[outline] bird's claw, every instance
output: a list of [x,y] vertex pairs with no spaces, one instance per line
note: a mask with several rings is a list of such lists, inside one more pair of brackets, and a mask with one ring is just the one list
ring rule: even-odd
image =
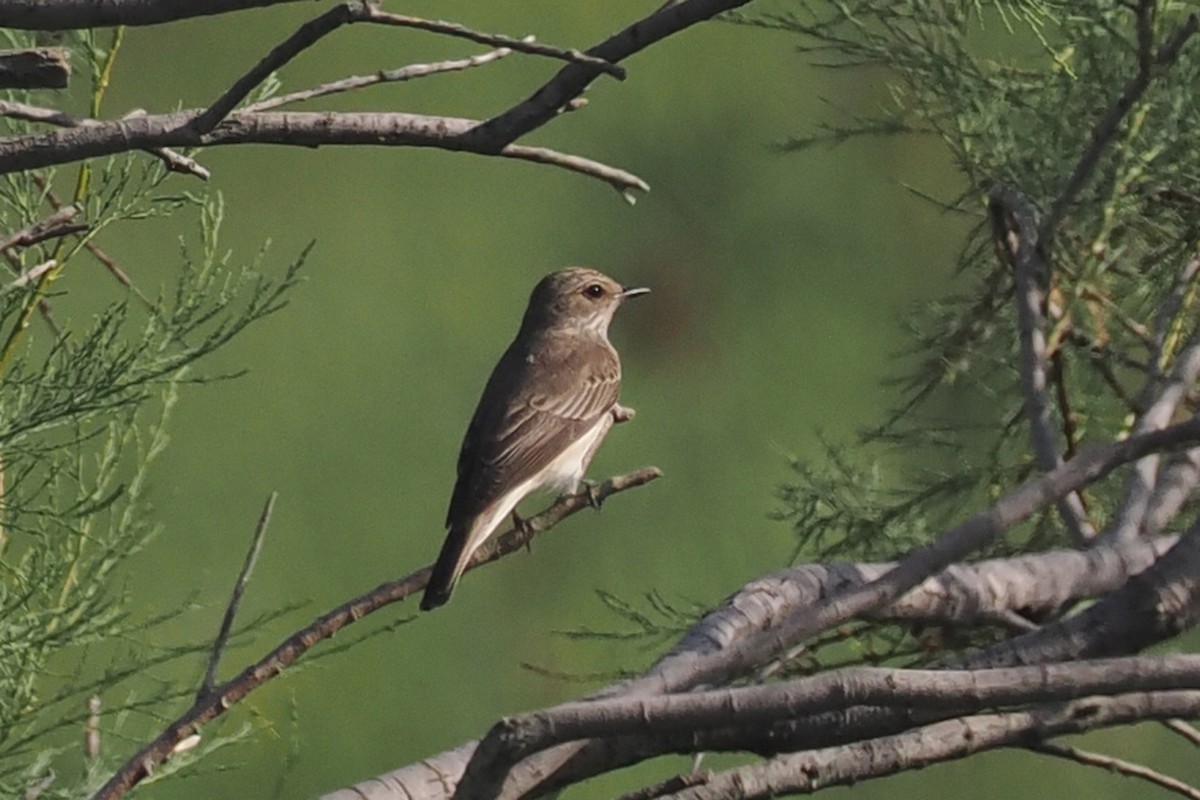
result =
[[528,520],[520,516],[515,509],[511,513],[511,517],[514,528],[526,537],[531,537],[526,540],[525,545],[527,552],[532,552],[531,544],[532,540],[531,536],[534,532]]
[[635,410],[631,408],[616,404],[611,411],[614,423],[622,423],[633,419],[636,414]]
[[586,479],[581,481],[582,489],[580,493],[585,496],[590,506],[597,510],[601,509],[603,501],[599,493],[599,485],[592,481]]

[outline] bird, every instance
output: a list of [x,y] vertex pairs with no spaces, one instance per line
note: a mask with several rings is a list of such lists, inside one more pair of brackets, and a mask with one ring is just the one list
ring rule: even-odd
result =
[[631,419],[634,411],[617,403],[622,373],[618,354],[607,338],[613,316],[625,300],[650,293],[648,288],[627,288],[595,268],[572,267],[547,274],[533,289],[518,332],[493,369],[464,436],[457,463],[457,475],[445,521],[447,534],[419,606],[427,612],[446,603],[471,556],[511,513],[515,525],[524,525],[515,508],[530,493],[547,488],[575,493],[595,453],[614,423]]

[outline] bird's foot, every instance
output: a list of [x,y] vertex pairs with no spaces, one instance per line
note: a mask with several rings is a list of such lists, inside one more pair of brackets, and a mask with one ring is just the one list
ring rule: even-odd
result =
[[636,411],[631,408],[616,404],[611,411],[614,423],[621,423],[626,422],[634,418]]
[[511,513],[511,517],[514,528],[526,537],[531,537],[526,540],[525,545],[527,552],[532,552],[531,544],[532,540],[533,529],[528,520],[520,516],[515,509]]
[[584,479],[580,482],[583,489],[578,493],[585,496],[589,505],[596,510],[600,510],[602,506],[603,500],[599,494],[599,484],[593,481]]

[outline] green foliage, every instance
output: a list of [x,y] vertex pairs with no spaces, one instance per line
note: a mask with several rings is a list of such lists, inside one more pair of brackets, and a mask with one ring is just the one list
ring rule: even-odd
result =
[[[181,696],[179,688],[154,683],[146,670],[205,651],[205,641],[171,647],[151,646],[153,628],[184,612],[176,610],[155,619],[136,617],[125,606],[119,569],[157,533],[148,506],[149,474],[168,441],[166,426],[182,388],[216,378],[202,373],[205,358],[284,305],[309,249],[273,278],[265,268],[266,247],[244,264],[219,245],[224,209],[220,196],[164,193],[168,172],[154,156],[138,155],[84,167],[77,177],[82,230],[7,252],[15,276],[54,258],[55,269],[0,284],[0,336],[8,342],[0,373],[0,796],[20,796],[54,769],[58,774],[40,797],[71,797],[96,788],[110,762],[83,758],[78,737],[88,720],[87,698],[103,698],[107,733],[120,732],[132,715],[160,713],[163,703]],[[107,229],[173,215],[195,215],[198,235],[180,239],[180,260],[155,299],[147,296],[110,262],[117,302],[86,303],[90,323],[58,326],[54,306],[71,292],[77,262],[106,259],[88,248]],[[54,175],[13,174],[0,178],[0,231],[14,232],[51,215]],[[96,83],[112,52],[83,37]],[[206,751],[231,741],[231,737],[209,739]]]
[[[1032,466],[1017,370],[1018,336],[1010,266],[996,252],[986,210],[988,191],[999,184],[1015,187],[1041,211],[1041,242],[1052,271],[1047,332],[1051,392],[1067,456],[1087,441],[1120,437],[1194,329],[1195,276],[1180,281],[1200,235],[1200,177],[1194,158],[1200,150],[1200,107],[1194,99],[1200,80],[1200,48],[1194,40],[1194,7],[1184,3],[920,2],[883,3],[848,0],[835,3],[800,2],[792,13],[740,20],[796,34],[800,52],[828,67],[886,81],[888,102],[870,116],[847,112],[848,121],[788,141],[782,148],[795,152],[864,135],[903,134],[937,138],[957,166],[963,184],[957,198],[935,201],[942,210],[979,220],[957,264],[969,288],[921,310],[913,322],[917,366],[893,380],[903,394],[894,414],[864,437],[869,444],[903,449],[904,464],[929,464],[931,476],[895,491],[897,470],[886,457],[863,470],[849,468],[832,448],[824,466],[796,464],[796,484],[783,488],[780,516],[795,525],[801,558],[893,556],[937,530],[930,522],[963,515],[964,499],[991,497],[1029,476]],[[1058,521],[1046,516],[1009,541],[1012,548],[1063,541]],[[1092,521],[1102,525],[1118,499],[1098,491],[1088,498]]]

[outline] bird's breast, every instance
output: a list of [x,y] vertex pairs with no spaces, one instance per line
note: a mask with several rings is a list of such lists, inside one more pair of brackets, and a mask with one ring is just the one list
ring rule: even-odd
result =
[[572,492],[576,490],[586,471],[592,457],[612,424],[612,415],[606,413],[586,432],[578,438],[546,466],[539,477],[538,484],[543,487]]

